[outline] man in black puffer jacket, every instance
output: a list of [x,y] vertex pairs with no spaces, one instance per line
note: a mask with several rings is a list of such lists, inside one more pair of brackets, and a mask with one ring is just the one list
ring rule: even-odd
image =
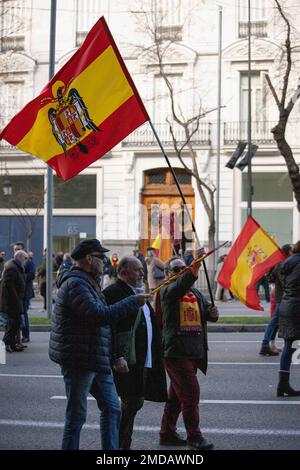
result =
[[111,360],[115,359],[115,368],[118,369],[118,359],[112,357],[111,325],[115,324],[119,319],[135,314],[141,305],[145,303],[149,296],[143,294],[133,295],[111,306],[107,306],[98,284],[98,276],[102,273],[104,254],[108,250],[102,246],[97,239],[81,241],[74,249],[71,255],[77,264],[69,271],[64,273],[58,278],[58,287],[57,298],[52,320],[49,353],[50,359],[60,364],[65,384],[67,399],[67,404],[62,449],[67,450],[75,450],[79,448],[80,431],[86,419],[87,407],[87,396],[90,392],[95,398],[101,413],[100,417],[102,450],[114,450],[119,448],[119,437],[120,406],[113,379],[111,368]]

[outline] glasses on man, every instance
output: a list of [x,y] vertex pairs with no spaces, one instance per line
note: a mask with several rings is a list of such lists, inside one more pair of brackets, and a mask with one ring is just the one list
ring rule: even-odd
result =
[[186,266],[175,266],[170,270],[176,274],[182,271],[185,267]]
[[105,255],[103,254],[91,254],[92,257],[95,257],[102,260],[102,261],[106,259]]

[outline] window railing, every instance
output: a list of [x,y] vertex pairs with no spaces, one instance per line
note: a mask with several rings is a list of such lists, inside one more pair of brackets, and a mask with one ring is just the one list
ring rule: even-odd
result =
[[157,37],[161,40],[180,41],[182,40],[182,26],[178,25],[161,25],[156,27],[156,33]]
[[[158,144],[149,125],[145,124],[145,125],[136,130],[124,139],[122,143],[123,146],[152,146]],[[211,123],[207,122],[201,122],[199,128],[195,134],[191,137],[191,142],[196,145],[210,145],[211,139]],[[173,143],[172,136],[170,132],[168,123],[163,123],[161,124],[155,124],[154,126],[159,136],[162,143],[168,145],[172,145]],[[179,126],[174,126],[173,130],[178,143],[184,143],[186,140],[184,129]]]
[[12,51],[10,50],[17,51],[23,51],[25,47],[25,36],[23,35],[19,35],[17,36],[10,36],[2,37],[1,40],[1,51],[3,52]]
[[[235,144],[239,141],[247,141],[248,135],[248,123],[245,121],[236,121],[232,122],[224,122],[224,144]],[[277,123],[272,121],[256,121],[252,123],[252,127],[251,131],[252,137],[252,141],[262,144],[274,143],[274,139],[271,130]]]
[[[263,20],[258,20],[260,21],[251,21],[251,34],[252,36],[261,37],[267,37],[268,34],[267,29],[267,21]],[[239,24],[239,38],[243,38],[248,37],[248,22],[246,21],[240,21]]]

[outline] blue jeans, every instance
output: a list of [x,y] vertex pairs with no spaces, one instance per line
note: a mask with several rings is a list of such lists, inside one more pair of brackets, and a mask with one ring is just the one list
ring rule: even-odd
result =
[[89,393],[96,399],[98,407],[100,411],[100,434],[102,446],[102,450],[114,450],[119,449],[120,404],[113,379],[113,374],[100,374],[95,372],[79,369],[70,369],[66,367],[62,367],[62,372],[64,379],[67,398],[67,405],[65,419],[65,424],[62,445],[62,450],[78,450],[79,446],[80,434],[82,427],[86,420],[87,410],[87,397]]
[[281,354],[280,361],[280,370],[289,372],[290,370],[291,362],[293,353],[296,351],[296,348],[292,348],[292,344],[294,340],[293,339],[291,340],[284,340],[284,346]]
[[280,303],[277,303],[275,309],[273,316],[267,326],[265,332],[262,344],[263,347],[268,347],[269,345],[270,340],[271,342],[273,332],[278,328],[279,318],[279,313]]

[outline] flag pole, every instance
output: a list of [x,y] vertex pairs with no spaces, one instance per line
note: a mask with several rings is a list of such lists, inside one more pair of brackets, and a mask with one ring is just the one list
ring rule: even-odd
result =
[[[49,319],[52,314],[53,284],[53,230],[52,226],[53,206],[53,169],[47,164],[47,203],[46,207],[47,231],[47,237],[46,272],[46,285],[47,315]],[[49,80],[51,80],[54,74],[55,68],[55,50],[56,28],[56,12],[57,0],[51,0],[50,34],[49,63]]]
[[[200,247],[200,241],[191,215],[187,205],[186,200],[179,183],[175,172],[172,166],[156,131],[151,120],[149,120],[149,123],[154,135],[163,154],[174,179],[176,185],[184,205],[184,210],[185,210],[192,227],[192,230],[195,235],[198,247]],[[214,300],[208,274],[206,265],[203,259],[203,266],[208,287],[211,302],[214,307]]]

